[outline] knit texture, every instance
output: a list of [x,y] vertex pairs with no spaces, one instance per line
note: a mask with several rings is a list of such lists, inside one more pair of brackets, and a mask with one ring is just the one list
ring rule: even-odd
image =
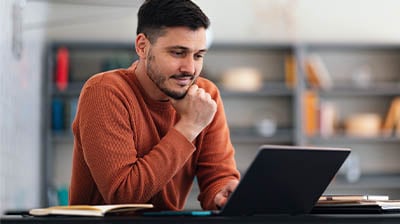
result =
[[197,81],[198,86],[205,89],[217,103],[217,111],[213,120],[192,143],[173,127],[180,117],[169,102],[163,102],[152,100],[146,93],[135,76],[136,62],[130,68],[115,70],[97,74],[90,78],[84,86],[81,93],[76,117],[73,123],[74,145],[72,171],[69,199],[69,204],[103,204],[126,203],[152,203],[157,210],[182,210],[196,176],[200,187],[199,201],[204,209],[216,209],[214,198],[217,192],[231,179],[240,179],[234,159],[234,150],[230,140],[229,133],[223,106],[219,93],[215,85],[209,81],[200,77]]

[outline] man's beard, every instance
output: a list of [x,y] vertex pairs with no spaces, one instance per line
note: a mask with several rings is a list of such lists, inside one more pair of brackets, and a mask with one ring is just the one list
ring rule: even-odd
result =
[[[165,84],[167,82],[167,78],[154,70],[152,63],[154,61],[154,57],[150,54],[148,55],[147,72],[148,76],[159,89],[167,96],[177,100],[182,99],[186,96],[188,90],[184,91],[185,92],[180,92],[172,90],[166,87]],[[191,74],[186,73],[182,73],[180,74],[176,74],[169,77],[170,78],[177,78],[190,77],[193,84],[195,81],[195,76]]]

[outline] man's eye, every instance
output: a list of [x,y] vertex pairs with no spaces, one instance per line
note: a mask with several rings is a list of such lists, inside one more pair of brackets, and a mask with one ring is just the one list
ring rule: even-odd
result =
[[184,56],[185,53],[180,51],[171,51],[171,54],[177,56]]
[[200,59],[204,57],[204,55],[200,54],[196,55],[195,56],[196,59]]

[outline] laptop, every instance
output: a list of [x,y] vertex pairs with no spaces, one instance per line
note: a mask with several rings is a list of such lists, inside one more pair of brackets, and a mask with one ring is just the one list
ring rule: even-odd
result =
[[336,148],[280,145],[261,145],[256,156],[243,176],[237,188],[231,195],[228,201],[222,209],[217,211],[172,211],[150,212],[144,215],[179,215],[202,216],[214,215],[229,216],[245,216],[275,214],[288,214],[293,215],[310,213],[314,205],[330,183],[350,153],[350,148]]

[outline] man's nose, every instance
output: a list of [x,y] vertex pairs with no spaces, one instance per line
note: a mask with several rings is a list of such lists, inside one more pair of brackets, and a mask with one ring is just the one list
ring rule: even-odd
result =
[[195,74],[195,62],[194,58],[190,56],[191,57],[185,57],[181,64],[180,71],[181,73],[194,74]]

